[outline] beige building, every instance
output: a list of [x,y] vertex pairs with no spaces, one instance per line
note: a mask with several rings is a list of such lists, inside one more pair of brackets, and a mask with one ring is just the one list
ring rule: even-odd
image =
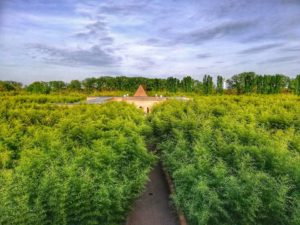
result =
[[87,103],[94,104],[99,104],[108,101],[116,101],[120,102],[123,101],[132,104],[141,109],[146,113],[150,113],[151,109],[155,104],[166,100],[168,98],[162,96],[158,97],[149,97],[142,86],[143,85],[140,85],[132,98],[126,95],[122,97],[87,97]]
[[168,98],[162,97],[148,97],[148,96],[141,84],[135,93],[133,97],[123,96],[125,97],[115,97],[110,100],[113,101],[124,101],[128,103],[134,104],[137,107],[141,109],[146,113],[148,113],[152,110],[151,109],[155,104],[166,100]]

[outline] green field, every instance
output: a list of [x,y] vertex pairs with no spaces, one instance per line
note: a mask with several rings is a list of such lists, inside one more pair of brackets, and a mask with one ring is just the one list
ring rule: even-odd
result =
[[[188,101],[169,100],[156,106],[148,117],[141,110],[125,103],[111,102],[100,105],[65,105],[60,103],[70,103],[83,100],[84,96],[77,94],[67,96],[57,95],[17,95],[1,95],[0,101],[0,224],[7,225],[23,224],[27,225],[62,224],[99,224],[108,225],[123,224],[134,200],[140,195],[147,180],[149,172],[156,161],[160,159],[172,178],[175,188],[172,200],[177,208],[183,211],[190,225],[280,225],[300,225],[300,98],[293,95],[221,96],[197,97]],[[147,143],[157,147],[157,155],[147,151]]]
[[190,225],[214,225],[218,224],[239,225],[251,224],[272,225],[278,224],[293,225],[300,224],[300,98],[289,96],[282,96],[278,96],[236,97],[204,97],[184,103],[177,101],[167,102],[156,108],[150,118],[153,129],[153,141],[157,144],[163,163],[173,179],[176,191],[173,199],[177,206],[183,210],[188,219]]
[[149,171],[155,159],[154,155],[147,153],[142,132],[148,129],[145,123],[143,114],[133,106],[119,103],[109,103],[102,106],[81,105],[77,106],[57,106],[52,102],[72,102],[81,98],[75,97],[33,96],[1,97],[0,116],[0,224],[22,225],[65,224],[121,224],[125,219],[133,200],[138,197],[143,188]]

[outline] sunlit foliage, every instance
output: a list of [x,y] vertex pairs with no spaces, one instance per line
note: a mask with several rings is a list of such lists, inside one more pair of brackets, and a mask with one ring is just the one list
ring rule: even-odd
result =
[[150,119],[153,129],[154,140],[159,150],[164,165],[170,173],[175,185],[176,193],[172,196],[176,205],[183,210],[188,219],[190,225],[243,225],[247,224],[264,225],[300,225],[300,98],[295,96],[278,96],[250,97],[225,96],[215,97],[205,97],[185,102],[173,100],[155,108]]
[[140,194],[147,179],[148,173],[155,158],[146,149],[143,137],[141,133],[148,129],[144,122],[144,114],[133,106],[123,103],[108,103],[100,106],[88,105],[73,105],[55,104],[59,102],[71,102],[80,100],[81,97],[33,96],[6,96],[1,98],[0,113],[0,225],[12,225],[36,225],[57,224],[61,225],[90,224],[100,224],[111,225],[124,223],[129,209],[134,199]]
[[[143,85],[146,91],[156,94],[168,93],[168,95],[177,94],[190,95],[194,94],[201,95],[228,94],[268,94],[291,93],[300,94],[300,74],[294,78],[280,74],[270,75],[262,75],[251,72],[242,72],[244,73],[237,74],[226,80],[219,74],[214,83],[213,77],[205,74],[202,81],[194,79],[190,76],[185,76],[181,79],[171,76],[164,78],[129,77],[123,76],[112,77],[108,76],[94,77],[87,78],[81,81],[77,80],[73,80],[68,83],[61,81],[54,81],[44,82],[36,81],[23,88],[21,83],[10,81],[0,81],[0,93],[6,91],[16,91],[25,90],[30,93],[38,93],[42,94],[80,92],[88,94],[107,95],[115,95],[134,94],[139,85]],[[226,81],[227,85],[224,85]]]

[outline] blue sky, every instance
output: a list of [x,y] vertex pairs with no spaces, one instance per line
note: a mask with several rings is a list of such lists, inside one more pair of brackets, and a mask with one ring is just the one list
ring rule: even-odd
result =
[[37,80],[60,80],[69,81],[73,79],[82,79],[93,76],[110,75],[119,75],[159,77],[175,76],[179,78],[188,75],[201,80],[204,74],[229,76],[245,71],[254,71],[261,74],[270,74],[281,73],[292,76],[300,73],[300,0],[156,0],[152,1],[136,0],[119,1],[101,0],[1,0],[0,5],[0,80],[15,80],[27,83]]

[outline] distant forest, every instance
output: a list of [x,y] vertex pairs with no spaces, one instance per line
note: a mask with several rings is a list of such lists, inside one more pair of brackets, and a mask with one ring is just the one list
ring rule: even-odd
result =
[[23,90],[34,93],[41,93],[45,94],[58,92],[73,91],[91,93],[95,91],[123,91],[134,92],[141,83],[147,91],[156,92],[162,92],[162,91],[175,93],[179,92],[200,94],[204,95],[219,94],[245,94],[249,93],[266,94],[289,93],[294,93],[300,96],[300,75],[298,75],[294,78],[279,74],[273,75],[259,75],[252,72],[245,72],[240,74],[232,76],[231,78],[226,80],[221,76],[217,76],[216,82],[213,82],[213,78],[209,75],[205,75],[202,81],[196,80],[189,76],[185,76],[181,80],[174,77],[169,77],[165,79],[156,78],[134,77],[119,76],[115,77],[105,76],[97,78],[87,78],[81,81],[77,80],[73,80],[68,83],[61,81],[55,81],[43,82],[37,81],[25,86],[21,83],[13,81],[0,81],[0,91],[19,91]]

